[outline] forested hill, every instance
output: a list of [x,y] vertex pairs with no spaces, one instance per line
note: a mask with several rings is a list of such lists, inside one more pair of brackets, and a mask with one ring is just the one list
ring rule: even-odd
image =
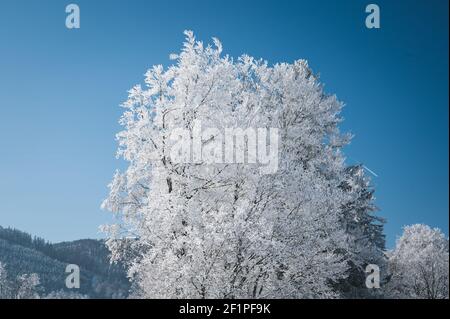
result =
[[123,266],[115,264],[111,265],[108,258],[109,252],[105,245],[103,240],[83,239],[70,242],[65,242],[53,244],[43,239],[15,229],[0,227],[0,262],[5,265],[9,275],[13,278],[23,274],[35,273],[39,275],[41,284],[39,288],[42,296],[55,291],[68,290],[65,286],[65,280],[68,274],[65,272],[67,264],[77,264],[80,268],[80,289],[71,289],[81,294],[94,298],[122,298],[127,296],[129,288],[129,283]]

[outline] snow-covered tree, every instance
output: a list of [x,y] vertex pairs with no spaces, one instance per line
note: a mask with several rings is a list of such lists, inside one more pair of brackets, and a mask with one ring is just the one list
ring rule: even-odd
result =
[[27,274],[21,275],[17,277],[16,282],[17,288],[14,294],[15,299],[40,299],[37,289],[40,283],[39,275],[32,273],[34,274]]
[[385,252],[385,237],[383,233],[383,227],[385,220],[375,214],[377,208],[374,203],[375,199],[373,189],[364,173],[364,167],[361,165],[355,165],[346,168],[346,177],[340,187],[351,194],[350,200],[344,205],[343,210],[342,223],[348,236],[349,251],[350,255],[349,262],[349,276],[340,282],[338,287],[345,297],[350,298],[368,298],[381,297],[382,291],[378,289],[367,289],[365,282],[367,274],[365,271],[367,265],[374,264],[379,267],[383,275],[381,279],[384,283],[386,279],[387,269],[387,260]]
[[6,299],[9,297],[10,293],[10,285],[8,279],[7,271],[4,265],[0,261],[0,299]]
[[0,299],[39,299],[37,288],[40,283],[39,276],[36,274],[24,274],[17,277],[16,280],[10,280],[5,266],[0,262]]
[[[130,163],[124,173],[117,172],[110,185],[110,194],[102,206],[114,213],[119,222],[104,227],[110,238],[109,243],[113,260],[129,257],[129,274],[136,288],[133,296],[148,298],[326,298],[339,296],[333,286],[346,277],[351,254],[349,243],[351,236],[343,225],[345,208],[356,196],[353,190],[341,187],[348,178],[341,149],[350,139],[338,131],[339,115],[342,105],[334,96],[325,94],[322,85],[304,60],[270,66],[264,61],[245,55],[236,60],[222,54],[222,44],[215,38],[213,47],[196,40],[192,32],[186,31],[186,41],[180,54],[170,56],[177,62],[165,70],[159,65],[146,72],[146,87],[136,86],[130,90],[128,99],[123,105],[125,111],[120,121],[124,128],[117,136],[120,145],[118,154]],[[219,151],[226,149],[226,142],[220,134],[230,128],[274,128],[278,134],[274,140],[266,136],[258,142],[258,151],[267,154],[276,149],[276,169],[266,172],[263,164],[227,161]],[[181,129],[188,131],[185,153],[190,160],[182,162],[172,160],[176,145],[172,134]],[[196,123],[215,130],[204,131],[198,143]],[[203,147],[200,158],[188,152]],[[252,142],[248,135],[241,147],[248,147]],[[266,149],[267,139],[272,143]]]
[[420,224],[415,224],[404,228],[404,232],[397,242],[394,251],[390,253],[389,266],[392,277],[388,285],[391,297],[404,298],[433,299],[438,299],[449,298],[449,241],[438,228],[433,229],[426,225]]

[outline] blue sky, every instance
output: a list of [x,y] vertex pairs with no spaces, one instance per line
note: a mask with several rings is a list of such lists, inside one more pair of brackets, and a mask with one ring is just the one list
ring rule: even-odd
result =
[[[0,226],[12,226],[55,241],[101,236],[97,226],[109,220],[109,214],[99,209],[115,169],[124,165],[115,158],[116,143],[113,137],[120,128],[117,122],[122,110],[118,105],[126,99],[127,90],[143,80],[144,72],[154,64],[169,65],[169,54],[180,50],[184,29],[193,29],[199,39],[207,41],[214,35],[222,41],[226,53],[235,56],[245,53],[266,59],[271,63],[307,58],[315,72],[319,72],[327,92],[334,93],[346,104],[342,129],[355,135],[352,144],[346,148],[349,163],[363,162],[380,177],[373,177],[380,214],[388,220],[385,230],[390,248],[405,224],[424,223],[443,229],[448,235],[449,184],[448,107],[448,1],[360,1],[356,0],[290,1],[128,1],[72,0],[81,8],[81,30],[65,29],[65,7],[70,1],[55,0],[39,1],[1,0],[0,5]],[[381,29],[365,29],[365,5],[376,2],[381,8]]]

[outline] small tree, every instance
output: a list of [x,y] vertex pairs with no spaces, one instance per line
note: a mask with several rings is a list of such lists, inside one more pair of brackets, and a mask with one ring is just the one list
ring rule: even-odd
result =
[[390,254],[389,265],[392,277],[388,285],[392,297],[427,299],[438,299],[449,298],[449,241],[438,228],[432,229],[429,226],[421,224],[404,227],[403,235],[398,239],[395,250]]
[[10,284],[8,280],[7,270],[6,269],[4,265],[0,261],[0,299],[8,299],[10,295]]
[[37,291],[37,288],[40,283],[39,276],[36,274],[24,274],[17,277],[15,281],[9,280],[8,276],[7,271],[4,265],[0,261],[0,299],[38,299],[39,295]]
[[37,291],[37,287],[39,286],[40,282],[39,276],[34,273],[32,274],[27,274],[21,275],[17,277],[17,289],[14,296],[15,299],[40,299],[39,295]]

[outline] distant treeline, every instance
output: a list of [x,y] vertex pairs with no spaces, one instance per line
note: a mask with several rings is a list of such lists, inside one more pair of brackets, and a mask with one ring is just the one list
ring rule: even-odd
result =
[[33,236],[30,234],[17,229],[8,227],[9,228],[4,228],[0,226],[0,239],[3,239],[15,244],[25,247],[34,249],[43,253],[51,257],[55,252],[55,250],[52,244],[41,237]]
[[111,264],[109,257],[110,253],[103,240],[91,239],[84,239],[68,242],[52,243],[44,239],[14,228],[5,228],[0,226],[0,261],[6,266],[11,277],[14,278],[22,274],[37,273],[40,277],[42,289],[47,293],[57,291],[64,288],[65,272],[65,264],[77,264],[81,270],[81,293],[97,298],[114,298],[127,296],[130,284],[127,278],[125,266],[120,263]]

